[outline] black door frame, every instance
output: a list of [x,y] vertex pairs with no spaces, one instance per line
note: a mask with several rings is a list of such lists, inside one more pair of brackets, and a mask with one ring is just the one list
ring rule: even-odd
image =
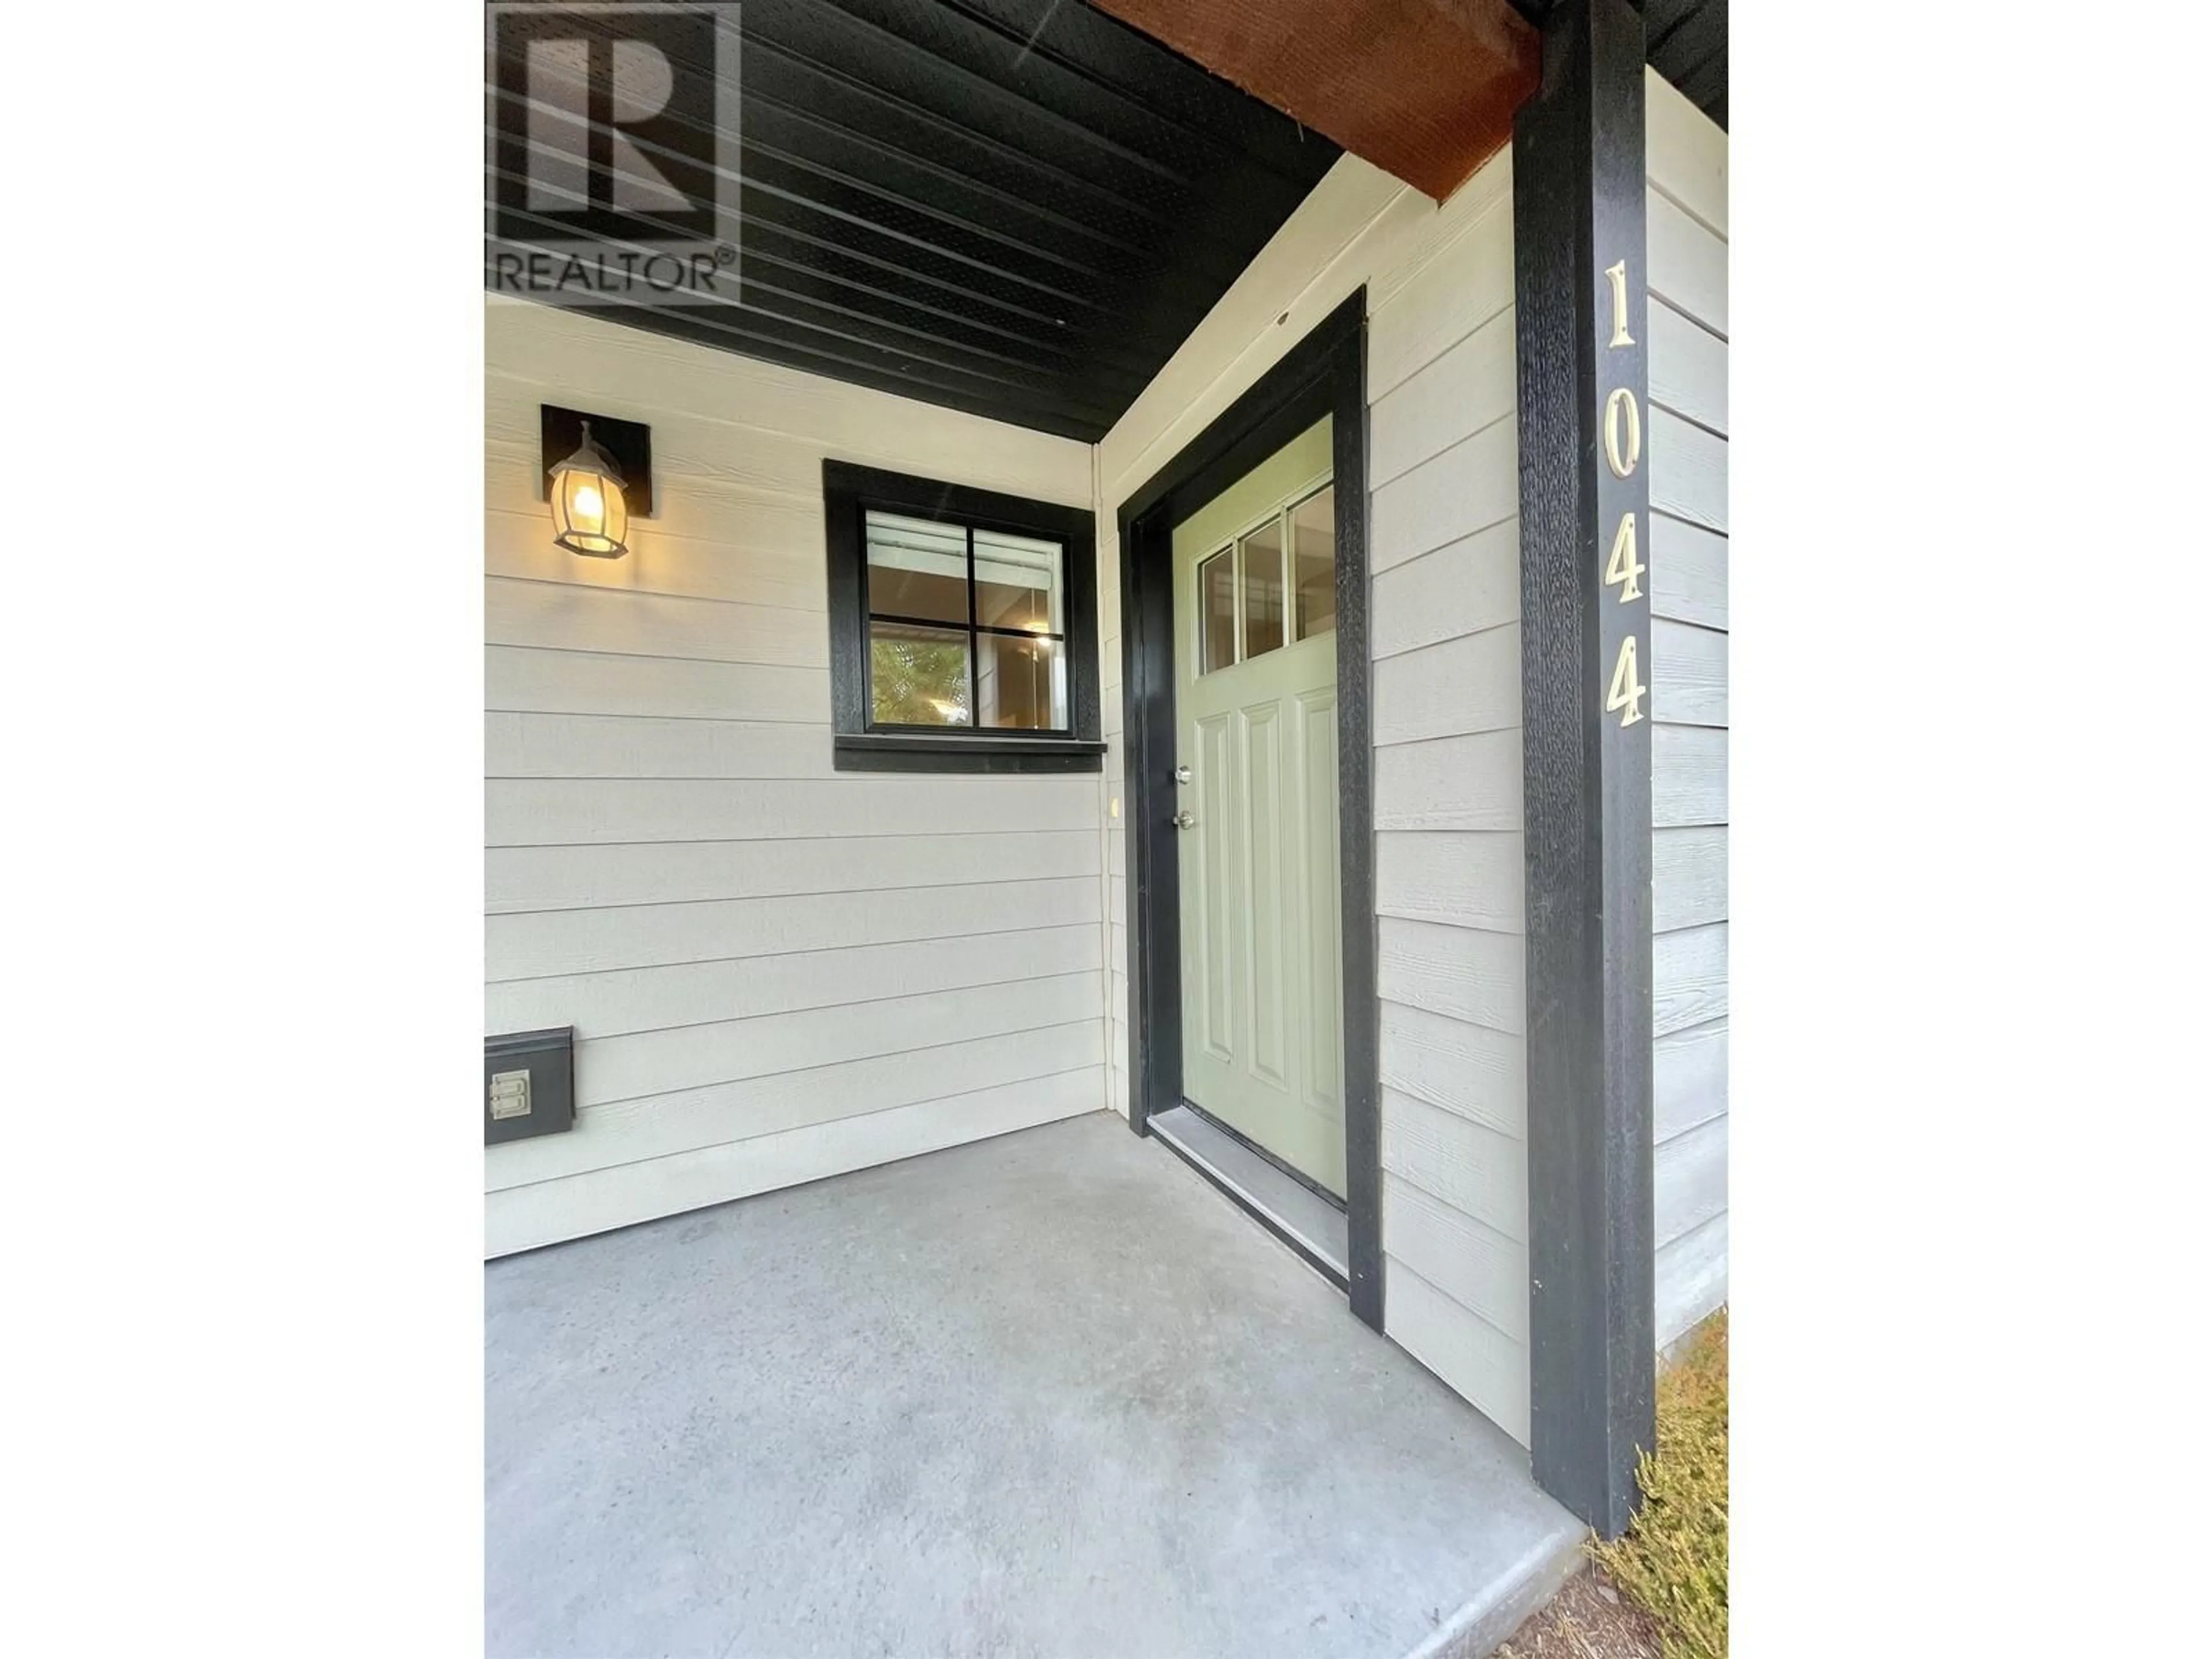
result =
[[1175,706],[1172,526],[1325,416],[1332,416],[1336,526],[1337,687],[1348,1297],[1352,1313],[1378,1331],[1382,1328],[1378,1054],[1369,617],[1365,287],[1352,294],[1118,508],[1123,662],[1131,1128],[1145,1135],[1152,1115],[1182,1104],[1180,920],[1174,805]]

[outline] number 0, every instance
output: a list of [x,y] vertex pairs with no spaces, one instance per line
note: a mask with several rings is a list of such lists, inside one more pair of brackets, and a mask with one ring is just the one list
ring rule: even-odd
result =
[[1604,442],[1608,465],[1615,477],[1625,479],[1632,476],[1640,458],[1640,414],[1632,389],[1622,386],[1609,395],[1604,412]]

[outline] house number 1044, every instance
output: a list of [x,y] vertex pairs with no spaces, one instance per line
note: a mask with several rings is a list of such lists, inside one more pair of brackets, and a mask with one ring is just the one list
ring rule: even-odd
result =
[[[1626,386],[1615,387],[1606,398],[1602,412],[1602,441],[1607,466],[1616,478],[1632,478],[1641,459],[1641,416],[1633,389]],[[1620,516],[1603,569],[1602,586],[1618,588],[1618,600],[1624,605],[1644,596],[1638,580],[1649,568],[1638,560],[1637,514],[1632,510]],[[1648,691],[1638,675],[1637,636],[1632,630],[1623,636],[1611,673],[1603,709],[1609,714],[1618,713],[1624,729],[1644,719],[1641,704]],[[1610,289],[1613,326],[1607,349],[1632,348],[1636,343],[1629,331],[1627,270],[1625,258],[1605,270]]]

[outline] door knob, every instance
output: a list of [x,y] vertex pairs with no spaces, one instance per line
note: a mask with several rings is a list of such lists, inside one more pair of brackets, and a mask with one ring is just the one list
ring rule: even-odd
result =
[[1188,830],[1195,826],[1197,820],[1194,813],[1187,808],[1177,812],[1171,821],[1174,825],[1180,830]]
[[1173,777],[1175,782],[1179,785],[1187,785],[1192,781],[1192,769],[1188,764],[1176,766],[1174,769]]

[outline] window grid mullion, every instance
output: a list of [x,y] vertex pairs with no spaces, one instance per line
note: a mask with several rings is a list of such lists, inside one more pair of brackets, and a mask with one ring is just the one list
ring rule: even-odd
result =
[[964,525],[968,615],[968,641],[970,673],[970,730],[982,730],[981,705],[980,656],[977,627],[978,611],[975,577],[975,528],[972,522]]

